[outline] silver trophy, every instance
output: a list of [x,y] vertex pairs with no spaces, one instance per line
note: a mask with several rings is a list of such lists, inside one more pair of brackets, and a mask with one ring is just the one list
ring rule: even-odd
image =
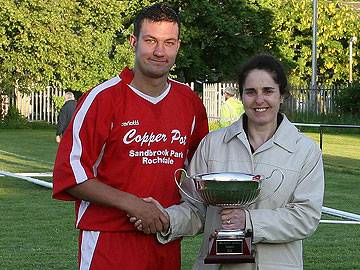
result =
[[[236,208],[246,208],[255,203],[266,199],[273,195],[278,190],[282,184],[284,179],[284,175],[282,171],[278,169],[273,170],[269,177],[238,172],[218,172],[188,176],[184,169],[179,169],[174,172],[175,177],[175,181],[180,190],[188,197],[192,200],[209,205],[221,207]],[[243,263],[255,263],[255,258],[252,249],[252,232],[241,229],[235,230],[218,229],[210,236],[209,243],[209,250],[208,255],[204,261],[206,264]],[[262,198],[259,194],[265,180],[270,179],[275,171],[281,172],[281,181],[275,189],[273,193]],[[187,179],[192,179],[195,187],[196,192],[201,200],[196,199],[183,190],[181,184]],[[183,181],[177,182],[176,176],[179,171],[184,172],[186,177]]]

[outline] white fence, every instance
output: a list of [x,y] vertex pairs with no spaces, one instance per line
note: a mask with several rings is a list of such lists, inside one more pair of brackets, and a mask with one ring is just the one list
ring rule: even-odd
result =
[[331,86],[321,86],[317,89],[312,89],[309,87],[295,87],[291,87],[290,94],[284,101],[286,110],[290,112],[312,113],[319,114],[323,114],[334,113],[336,110],[336,106],[335,102],[336,96],[342,88]]
[[30,121],[45,121],[49,123],[56,124],[58,114],[55,107],[55,103],[53,101],[53,96],[64,96],[65,91],[57,89],[53,87],[47,87],[46,90],[39,92],[33,92],[30,94],[24,94],[19,92],[15,92],[15,96],[13,96],[10,101],[7,95],[1,95],[0,101],[1,105],[1,113],[0,117],[4,117],[6,114],[10,105],[11,104],[15,104],[20,113]]
[[[8,97],[0,94],[0,118],[4,116],[10,103],[13,104],[15,103],[20,112],[31,121],[45,121],[51,123],[57,123],[57,114],[53,100],[53,96],[64,96],[64,92],[55,88],[49,87],[45,91],[37,92],[26,95],[17,93],[15,97],[16,101],[9,102]],[[290,92],[290,96],[284,101],[284,108],[286,112],[311,112],[319,114],[333,113],[335,110],[334,98],[339,89],[331,88],[320,88],[316,91],[305,88],[297,88],[293,87]],[[202,97],[207,113],[209,120],[219,119],[221,105],[224,99],[223,94],[223,90],[228,86],[235,86],[238,84],[232,83],[203,83],[203,95]],[[194,90],[194,85],[192,82],[189,86]]]
[[51,123],[57,123],[57,113],[53,99],[54,96],[64,96],[65,91],[50,87],[46,87],[48,88],[44,91],[40,92],[32,93],[30,97],[30,111],[27,117],[30,121],[45,121]]
[[[317,89],[311,89],[307,87],[300,87],[292,86],[289,94],[284,101],[283,108],[286,113],[304,113],[325,114],[334,113],[336,110],[335,98],[341,88],[326,86],[321,86]],[[206,84],[203,85],[203,102],[206,108],[209,119],[219,119],[220,115],[220,108],[223,101],[223,90],[228,86],[237,86],[237,84],[228,84],[218,83]]]
[[238,84],[230,83],[204,83],[203,86],[203,102],[207,112],[208,117],[210,120],[214,119],[218,119],[220,116],[220,110],[221,104],[224,100],[223,93],[224,89],[229,86],[235,86]]

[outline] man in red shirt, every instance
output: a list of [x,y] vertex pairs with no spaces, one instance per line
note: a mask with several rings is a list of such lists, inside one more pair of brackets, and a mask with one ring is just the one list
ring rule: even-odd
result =
[[[72,121],[59,146],[54,169],[54,184],[53,197],[57,199],[75,201],[76,217],[76,227],[80,229],[79,240],[79,269],[101,270],[126,269],[143,270],[180,269],[180,242],[176,241],[165,245],[158,244],[154,233],[168,230],[169,224],[168,218],[156,205],[143,201],[143,197],[153,197],[165,207],[179,203],[180,196],[174,181],[174,171],[188,162],[200,141],[209,132],[205,108],[196,94],[187,86],[168,78],[169,70],[173,66],[180,44],[180,25],[179,18],[175,11],[165,5],[156,4],[142,10],[135,20],[134,33],[130,38],[130,42],[135,51],[135,66],[133,70],[126,68],[117,76],[95,87],[83,95],[79,101]],[[145,234],[137,231],[129,221],[128,215],[141,220]]]

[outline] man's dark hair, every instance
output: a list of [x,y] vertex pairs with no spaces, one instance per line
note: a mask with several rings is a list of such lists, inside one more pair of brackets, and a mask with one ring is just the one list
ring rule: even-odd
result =
[[280,94],[283,96],[288,93],[288,83],[286,74],[282,64],[276,59],[272,56],[267,54],[258,54],[249,59],[242,67],[239,74],[239,89],[242,96],[243,86],[245,82],[246,78],[251,71],[256,69],[265,71],[269,72],[274,80],[279,86]]
[[180,34],[180,19],[178,14],[169,6],[165,4],[155,4],[150,6],[143,8],[137,16],[134,22],[134,35],[138,38],[142,24],[145,19],[149,20],[153,22],[159,22],[164,21],[173,22],[177,23],[179,31],[179,36]]

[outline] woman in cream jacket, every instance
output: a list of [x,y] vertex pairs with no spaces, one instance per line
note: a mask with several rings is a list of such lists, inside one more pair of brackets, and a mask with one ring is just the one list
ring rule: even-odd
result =
[[[194,202],[183,195],[185,202],[165,209],[170,218],[170,227],[168,235],[158,234],[159,241],[167,242],[185,235],[192,235],[204,232],[203,241],[193,269],[282,270],[303,270],[303,257],[302,240],[310,236],[316,229],[320,220],[324,189],[324,179],[322,154],[317,144],[302,134],[283,114],[279,113],[280,106],[286,93],[287,81],[285,73],[280,63],[270,55],[256,55],[244,65],[239,77],[240,92],[245,112],[239,120],[228,127],[209,133],[200,144],[189,166],[189,175],[217,172],[239,172],[269,176],[276,169],[282,170],[285,178],[279,189],[274,193],[281,180],[281,175],[275,171],[269,180],[264,181],[260,195],[264,199],[252,205],[247,209],[225,209]],[[244,229],[252,231],[255,263],[227,264],[204,264],[204,258],[208,255],[210,234],[220,228],[229,229]],[[196,197],[194,187],[190,185],[190,192]],[[189,185],[191,181],[185,181]]]

